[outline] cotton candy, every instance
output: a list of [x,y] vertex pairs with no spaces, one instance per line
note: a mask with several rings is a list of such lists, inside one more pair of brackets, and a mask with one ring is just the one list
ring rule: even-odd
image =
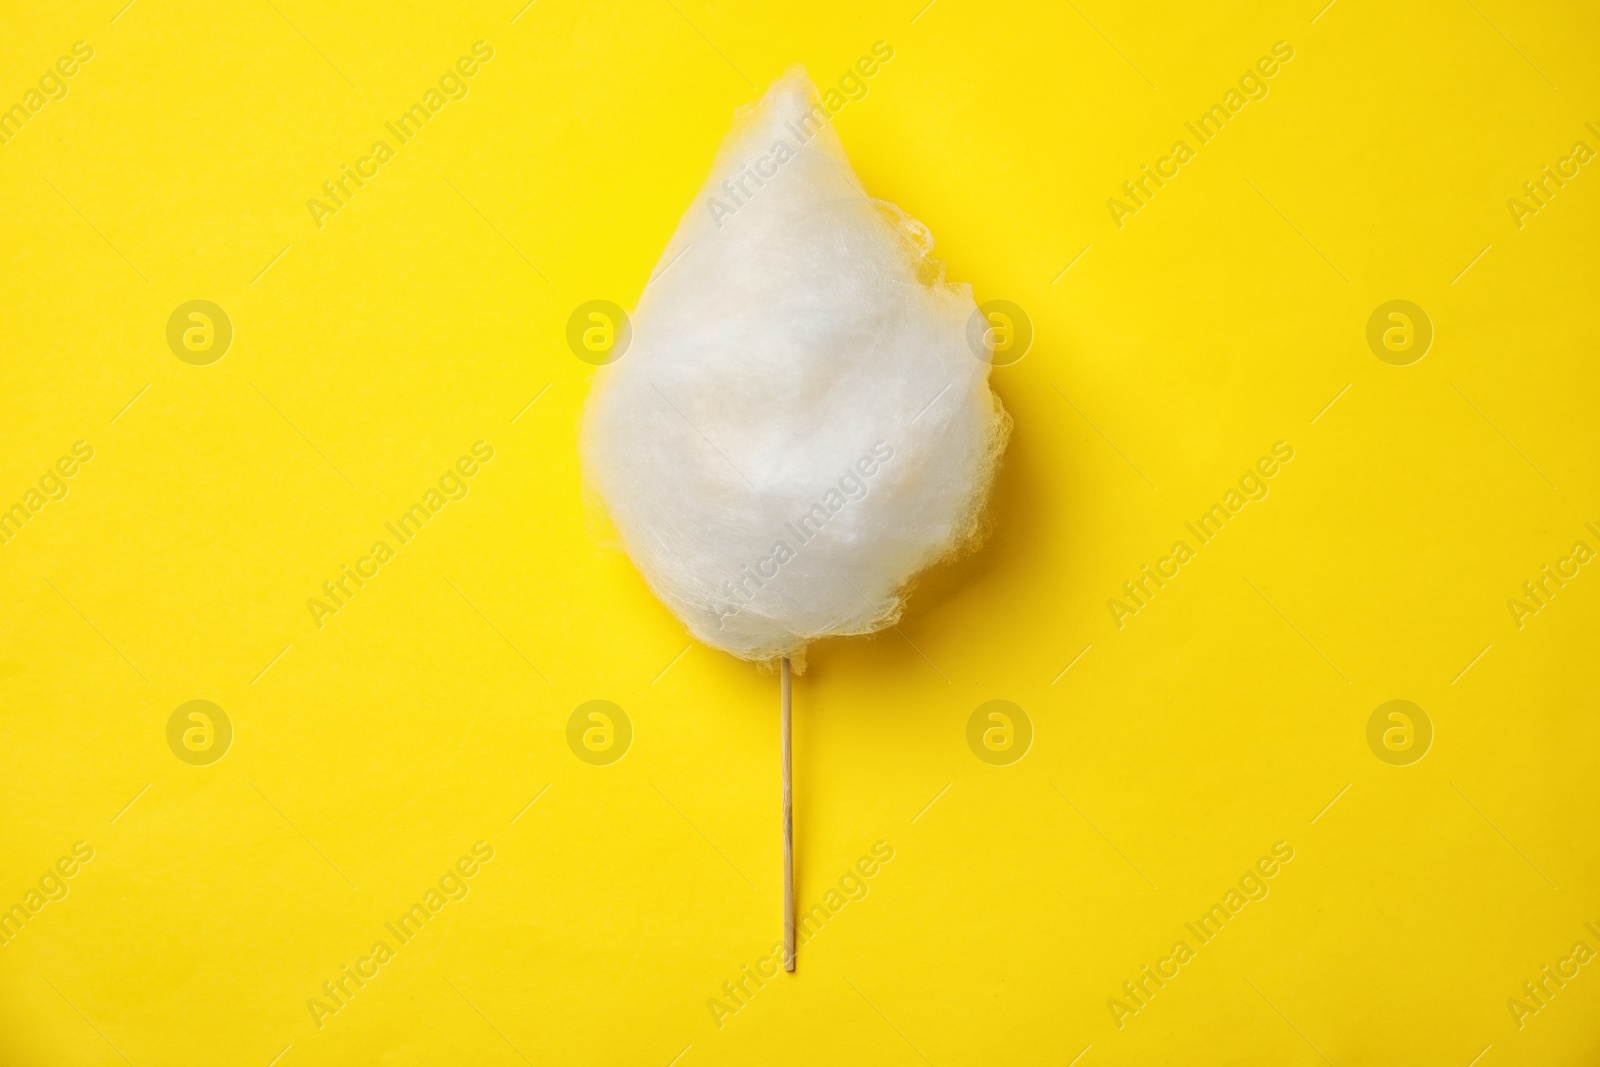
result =
[[580,445],[586,482],[648,585],[699,640],[748,660],[770,662],[786,656],[803,669],[805,645],[823,636],[873,633],[899,620],[911,579],[930,565],[972,545],[1011,422],[988,383],[992,343],[967,284],[946,281],[926,227],[863,190],[807,74],[797,66],[775,82],[759,102],[740,109],[703,186],[661,257],[632,318],[632,344],[618,361],[598,369],[582,422]]

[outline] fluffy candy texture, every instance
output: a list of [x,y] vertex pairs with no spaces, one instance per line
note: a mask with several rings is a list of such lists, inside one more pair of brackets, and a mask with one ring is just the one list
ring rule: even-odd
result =
[[581,447],[588,486],[602,499],[623,545],[653,590],[701,641],[746,659],[766,662],[787,655],[801,667],[806,643],[823,636],[874,633],[899,619],[908,582],[921,570],[971,543],[1011,422],[988,385],[990,341],[967,284],[951,284],[927,254],[933,244],[925,226],[863,192],[810,79],[798,66],[776,81],[759,103],[740,109],[697,199],[683,217],[641,298],[625,355],[599,371],[583,419]]

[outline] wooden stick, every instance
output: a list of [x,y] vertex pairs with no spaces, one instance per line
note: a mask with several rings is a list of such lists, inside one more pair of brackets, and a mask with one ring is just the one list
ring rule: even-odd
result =
[[784,969],[789,972],[795,971],[795,923],[793,869],[791,744],[791,668],[789,658],[783,657],[781,665],[781,726],[783,873]]

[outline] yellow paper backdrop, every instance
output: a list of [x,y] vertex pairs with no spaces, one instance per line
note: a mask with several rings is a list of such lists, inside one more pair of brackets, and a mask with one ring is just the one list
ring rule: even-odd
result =
[[[1008,3],[404,2],[10,3],[0,41],[1,194],[0,507],[16,506],[0,550],[0,907],[0,1061],[8,1065],[617,1064],[1586,1064],[1600,1057],[1600,853],[1594,824],[1600,497],[1595,248],[1600,226],[1598,20],[1580,5],[1349,0],[1233,6]],[[993,381],[1016,421],[982,554],[928,578],[896,632],[816,646],[795,698],[798,897],[824,919],[791,977],[757,979],[780,933],[776,679],[690,641],[621,555],[598,548],[582,509],[574,426],[594,370],[567,348],[568,316],[590,299],[632,306],[738,106],[796,61],[839,94],[835,124],[867,188],[927,223],[952,277],[1023,309],[1037,336]],[[419,503],[429,518],[403,542],[386,527]],[[848,74],[881,41],[894,53],[859,82]],[[1190,529],[1215,504],[1226,524],[1207,541]],[[389,130],[416,103],[426,124]]]

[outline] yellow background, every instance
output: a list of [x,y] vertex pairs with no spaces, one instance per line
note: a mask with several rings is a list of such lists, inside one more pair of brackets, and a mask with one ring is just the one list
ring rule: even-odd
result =
[[[1204,11],[1176,3],[733,4],[675,0],[343,4],[111,1],[9,5],[0,42],[0,103],[18,99],[79,39],[96,54],[0,153],[4,208],[0,498],[9,507],[78,439],[96,455],[0,554],[0,906],[16,902],[80,839],[97,854],[0,954],[0,1063],[11,1064],[1082,1064],[1576,1064],[1600,1061],[1600,968],[1591,963],[1519,1030],[1506,1002],[1600,923],[1595,771],[1600,577],[1593,563],[1519,630],[1505,603],[1600,523],[1595,296],[1600,177],[1591,163],[1519,230],[1505,202],[1600,123],[1596,16],[1579,5],[1341,0]],[[896,855],[800,954],[800,966],[717,1027],[707,1003],[779,936],[776,679],[689,640],[623,557],[597,547],[582,509],[574,425],[593,372],[563,342],[570,311],[597,297],[632,306],[738,106],[795,61],[826,87],[882,39],[895,53],[835,124],[867,188],[929,224],[952,277],[1027,308],[1038,334],[1031,353],[993,378],[1016,423],[982,553],[927,580],[897,632],[815,647],[795,700],[798,897],[812,905],[878,840]],[[479,439],[496,449],[469,489],[319,630],[305,605]],[[469,888],[319,1030],[306,1004],[479,839],[496,849]],[[496,54],[428,127],[319,230],[305,204],[480,39]],[[1296,850],[1270,887],[1120,1030],[1107,1004],[1279,840]],[[1106,604],[1279,439],[1296,458],[1121,630]],[[1105,204],[1281,39],[1295,59],[1120,230]],[[1366,347],[1367,316],[1391,298],[1425,308],[1437,335],[1421,362],[1391,367]],[[592,698],[624,707],[636,736],[620,763],[591,767],[566,747],[567,715]],[[991,698],[1023,706],[1036,736],[1020,763],[990,767],[966,747],[967,717]],[[225,308],[236,337],[219,363],[191,367],[166,347],[167,316],[197,297]],[[1436,732],[1420,763],[1390,767],[1367,748],[1367,717],[1390,698],[1418,703]],[[166,746],[168,716],[191,698],[225,708],[236,735],[220,763],[190,767]]]

